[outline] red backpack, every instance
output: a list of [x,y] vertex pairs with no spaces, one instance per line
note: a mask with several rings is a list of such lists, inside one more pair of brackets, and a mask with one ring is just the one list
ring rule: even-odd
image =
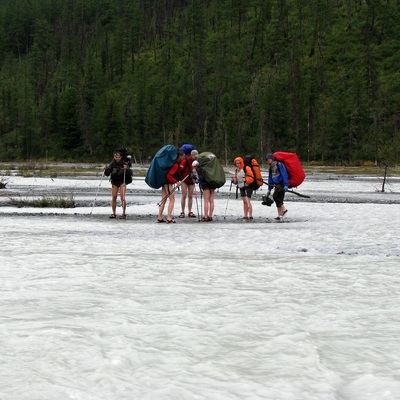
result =
[[275,152],[273,154],[276,160],[283,163],[287,170],[289,178],[289,188],[298,187],[305,179],[306,175],[299,159],[296,153],[282,152]]

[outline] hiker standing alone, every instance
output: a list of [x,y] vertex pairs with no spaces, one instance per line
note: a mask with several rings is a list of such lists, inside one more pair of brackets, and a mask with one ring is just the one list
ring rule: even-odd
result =
[[251,198],[253,190],[251,185],[254,181],[254,176],[252,171],[250,167],[244,165],[244,161],[242,157],[237,157],[234,159],[235,171],[234,175],[232,178],[232,182],[238,186],[243,203],[243,220],[253,219],[252,212],[252,207]]
[[132,182],[132,170],[130,169],[127,161],[123,159],[123,155],[121,151],[115,150],[114,153],[114,157],[112,161],[109,165],[104,165],[104,173],[106,176],[110,176],[110,180],[112,185],[112,200],[111,204],[112,208],[112,213],[109,218],[114,219],[116,218],[116,211],[118,191],[119,190],[122,207],[122,213],[119,219],[126,219],[126,201],[125,197],[126,191],[126,185]]
[[266,156],[266,159],[269,165],[268,188],[267,196],[269,196],[273,187],[274,189],[273,198],[275,202],[278,212],[278,216],[274,219],[278,221],[282,220],[283,216],[288,212],[284,204],[285,191],[286,193],[288,190],[288,183],[289,179],[287,171],[285,165],[282,163],[277,161],[272,153],[268,153]]

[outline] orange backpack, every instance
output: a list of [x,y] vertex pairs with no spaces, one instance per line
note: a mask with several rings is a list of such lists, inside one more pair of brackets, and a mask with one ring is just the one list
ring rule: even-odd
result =
[[251,169],[254,177],[254,181],[251,185],[253,189],[254,190],[258,190],[263,184],[263,180],[260,168],[258,162],[254,157],[250,155],[246,155],[244,158],[244,162],[245,166],[249,166]]

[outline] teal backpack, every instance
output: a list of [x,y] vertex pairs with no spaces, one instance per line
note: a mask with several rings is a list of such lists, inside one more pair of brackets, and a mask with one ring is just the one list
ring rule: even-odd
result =
[[164,183],[166,179],[168,173],[170,169],[177,160],[178,153],[176,148],[172,145],[165,145],[157,152],[152,160],[146,175],[145,180],[148,186],[154,189],[159,189]]

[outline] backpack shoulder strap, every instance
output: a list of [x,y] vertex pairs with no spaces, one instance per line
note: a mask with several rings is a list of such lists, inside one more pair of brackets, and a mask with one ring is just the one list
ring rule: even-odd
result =
[[250,177],[254,178],[254,174],[253,169],[251,165],[246,165],[245,168],[245,172],[246,176],[250,176]]

